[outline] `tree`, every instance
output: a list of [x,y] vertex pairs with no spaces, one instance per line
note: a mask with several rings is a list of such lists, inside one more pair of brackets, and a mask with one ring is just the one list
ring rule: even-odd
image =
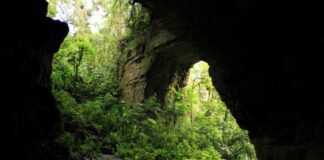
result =
[[[64,120],[65,131],[60,138],[59,141],[67,146],[72,156],[76,159],[93,159],[100,153],[114,155],[124,159],[141,159],[145,160],[160,159],[242,159],[242,157],[255,158],[255,154],[246,132],[240,129],[224,103],[220,99],[217,92],[213,87],[211,80],[208,74],[208,64],[198,63],[196,68],[191,69],[191,77],[187,87],[170,92],[171,97],[169,103],[162,106],[154,96],[147,99],[141,103],[127,106],[118,93],[118,81],[117,77],[119,56],[118,44],[121,40],[128,41],[130,51],[135,46],[146,41],[145,36],[139,36],[149,21],[149,13],[139,5],[129,6],[127,1],[117,0],[49,0],[54,4],[50,4],[49,15],[68,21],[72,31],[62,45],[60,51],[55,56],[53,63],[52,83],[53,93],[57,100]],[[100,10],[104,10],[105,17],[102,24],[98,24],[96,32],[92,30],[93,25],[90,18]],[[204,90],[208,90],[210,97],[206,102],[201,94]]]

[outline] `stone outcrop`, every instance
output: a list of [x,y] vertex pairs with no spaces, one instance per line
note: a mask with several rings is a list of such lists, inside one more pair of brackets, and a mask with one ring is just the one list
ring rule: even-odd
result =
[[124,53],[132,58],[127,58],[122,74],[122,89],[124,97],[132,103],[154,94],[162,101],[170,87],[183,85],[187,71],[196,61],[203,60],[209,63],[214,85],[217,89],[241,127],[248,130],[251,139],[255,145],[259,159],[270,160],[285,160],[290,159],[313,160],[324,160],[324,108],[322,100],[324,85],[324,74],[321,55],[324,49],[323,40],[323,26],[320,22],[324,14],[320,3],[271,0],[267,1],[245,0],[230,1],[226,0],[177,0],[139,0],[139,3],[152,11],[151,23],[146,31],[152,32],[147,41],[135,50]]
[[1,15],[1,27],[0,31],[1,35],[0,46],[0,70],[1,76],[0,87],[2,92],[1,97],[1,117],[3,124],[1,131],[4,135],[2,137],[3,141],[1,142],[3,150],[2,157],[11,157],[8,159],[59,159],[60,154],[65,154],[64,151],[59,149],[61,147],[54,145],[54,140],[57,135],[62,129],[62,124],[60,114],[55,102],[55,100],[51,93],[50,75],[51,73],[51,64],[54,53],[58,51],[60,45],[68,32],[68,28],[66,24],[46,17],[47,11],[47,4],[45,0],[33,0],[29,1],[20,0],[16,1],[8,1],[2,5]]
[[155,31],[149,30],[149,32],[154,32],[153,37],[147,36],[145,42],[138,43],[137,47],[134,50],[124,51],[122,59],[126,59],[120,67],[120,79],[122,94],[128,104],[139,102],[150,96],[155,95],[164,103],[164,98],[167,94],[170,88],[175,88],[184,87],[190,67],[195,63],[199,61],[198,55],[194,53],[194,49],[190,41],[184,38],[178,37],[168,30],[162,30],[155,28],[160,26],[156,24],[152,24],[149,28],[154,28]]

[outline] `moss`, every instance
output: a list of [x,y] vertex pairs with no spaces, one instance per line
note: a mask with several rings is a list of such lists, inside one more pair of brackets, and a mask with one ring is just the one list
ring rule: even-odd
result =
[[151,66],[152,62],[152,57],[150,56],[148,56],[144,58],[141,62],[141,74],[144,75],[146,74]]

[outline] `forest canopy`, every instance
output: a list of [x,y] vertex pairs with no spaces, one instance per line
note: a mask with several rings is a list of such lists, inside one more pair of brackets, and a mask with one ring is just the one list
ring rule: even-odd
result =
[[[208,64],[204,62],[197,63],[190,70],[187,86],[179,90],[171,89],[168,94],[168,104],[162,104],[153,96],[140,103],[126,105],[120,93],[119,87],[118,70],[121,60],[119,45],[122,40],[131,38],[136,39],[134,35],[139,33],[143,27],[150,22],[150,12],[138,4],[130,5],[127,0],[49,0],[48,16],[68,23],[71,31],[61,46],[59,52],[55,54],[53,63],[52,82],[52,92],[56,99],[64,121],[64,131],[57,141],[67,148],[72,159],[82,159],[97,158],[106,155],[123,159],[145,160],[164,159],[191,159],[216,160],[220,159],[233,160],[251,160],[256,159],[254,148],[249,139],[247,131],[240,129],[235,120],[215,89],[208,72]],[[134,49],[137,43],[128,45],[129,50]]]

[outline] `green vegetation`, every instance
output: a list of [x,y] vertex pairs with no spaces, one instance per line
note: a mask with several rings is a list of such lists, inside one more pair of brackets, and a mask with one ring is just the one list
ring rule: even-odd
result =
[[[195,65],[190,71],[188,86],[178,91],[172,90],[169,94],[169,104],[161,105],[154,96],[141,103],[128,106],[124,103],[119,94],[117,77],[119,58],[118,44],[122,39],[131,41],[129,49],[134,49],[139,42],[145,41],[144,37],[135,36],[149,22],[149,13],[139,5],[131,6],[126,2],[121,0],[50,0],[49,16],[56,17],[68,22],[72,31],[61,46],[60,52],[56,54],[53,62],[52,85],[52,91],[58,102],[64,122],[64,132],[58,140],[66,146],[74,159],[82,159],[95,157],[101,154],[109,154],[124,159],[144,160],[165,159],[190,159],[213,160],[223,159],[234,160],[245,160],[256,159],[253,146],[249,141],[246,131],[241,130],[213,87],[208,72],[208,65],[201,62]],[[92,22],[99,13],[102,13],[101,21],[96,23]]]

